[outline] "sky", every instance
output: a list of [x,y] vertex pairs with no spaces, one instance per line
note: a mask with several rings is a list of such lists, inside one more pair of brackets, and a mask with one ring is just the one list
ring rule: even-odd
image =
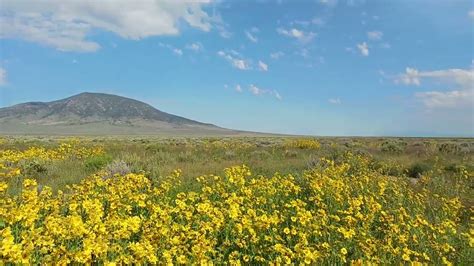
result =
[[0,107],[31,101],[51,101],[71,96],[85,91],[111,93],[144,101],[163,111],[228,128],[266,132],[327,136],[474,136],[474,1],[452,0],[341,0],[221,1],[85,0],[81,1],[37,0],[0,0]]

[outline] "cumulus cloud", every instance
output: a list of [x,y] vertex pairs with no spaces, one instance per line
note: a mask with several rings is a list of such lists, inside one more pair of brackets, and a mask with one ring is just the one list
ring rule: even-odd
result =
[[272,96],[279,100],[282,100],[282,96],[280,95],[278,91],[274,90],[264,89],[262,89],[258,87],[253,84],[252,83],[249,87],[249,90],[252,94],[257,96],[268,95]]
[[473,19],[474,21],[474,10],[470,10],[468,13],[469,18]]
[[420,84],[420,79],[419,72],[418,70],[413,68],[407,67],[404,74],[399,75],[395,80],[396,83],[401,83],[407,85],[415,85],[419,86]]
[[223,51],[219,51],[217,52],[218,56],[219,56],[225,59],[229,62],[230,62],[232,66],[238,69],[243,70],[250,70],[251,68],[250,61],[245,59],[241,58],[241,55],[237,52],[233,50],[231,50],[231,51],[227,53]]
[[197,52],[201,51],[203,48],[202,44],[198,42],[194,43],[193,43],[186,45],[186,49],[193,50],[191,51]]
[[364,42],[360,44],[357,44],[357,48],[358,48],[360,53],[364,56],[368,56],[369,54],[369,48],[366,42]]
[[7,74],[5,69],[4,68],[0,68],[0,86],[2,86],[6,84],[7,82]]
[[439,91],[419,92],[414,95],[418,98],[426,107],[430,109],[446,108],[450,108],[474,107],[474,90],[456,90],[444,92]]
[[474,69],[452,69],[432,71],[420,71],[414,68],[407,67],[405,73],[397,76],[395,82],[400,82],[407,85],[415,85],[419,86],[421,83],[421,79],[432,79],[447,83],[451,83],[463,88],[473,88],[474,84]]
[[125,0],[104,0],[98,1],[94,0],[74,1],[46,0],[28,1],[2,0],[2,12],[0,16],[0,38],[14,38],[38,43],[64,51],[93,52],[100,48],[99,44],[87,38],[90,32],[95,29],[112,32],[125,39],[138,40],[152,36],[167,35],[177,35],[180,31],[179,26],[182,21],[193,27],[203,31],[210,31],[212,19],[203,9],[211,0],[181,1],[161,1],[145,0],[137,2]]
[[268,71],[268,65],[261,61],[259,61],[258,64],[260,70],[263,71]]
[[306,32],[302,30],[299,30],[295,28],[287,29],[282,28],[278,28],[277,31],[279,34],[292,38],[296,39],[302,43],[306,43],[310,42],[316,37],[316,33],[312,32]]
[[369,31],[368,33],[367,31],[367,36],[370,40],[374,41],[378,41],[382,39],[383,35],[384,34],[380,31]]
[[270,56],[272,59],[278,59],[283,56],[284,56],[284,53],[282,51],[278,51],[278,52],[271,53]]
[[429,80],[437,82],[439,84],[445,84],[452,87],[442,91],[435,91],[419,92],[415,93],[415,97],[426,107],[431,110],[438,109],[451,109],[474,108],[474,69],[451,69],[432,71],[420,71],[416,69],[408,67],[404,73],[399,75],[395,78],[395,82],[399,84],[421,86],[423,80]]
[[232,61],[232,65],[236,68],[240,69],[241,70],[246,70],[250,69],[250,68],[249,64],[245,61],[241,59],[233,59]]
[[341,100],[338,98],[332,98],[328,100],[329,103],[334,104],[341,104]]

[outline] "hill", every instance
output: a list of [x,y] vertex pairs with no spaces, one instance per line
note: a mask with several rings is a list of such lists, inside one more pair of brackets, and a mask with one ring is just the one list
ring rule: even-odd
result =
[[221,128],[215,125],[196,121],[161,111],[146,103],[125,97],[110,94],[85,92],[68,98],[50,102],[31,102],[19,104],[10,107],[0,108],[0,134],[63,135],[230,135],[236,134],[240,132]]

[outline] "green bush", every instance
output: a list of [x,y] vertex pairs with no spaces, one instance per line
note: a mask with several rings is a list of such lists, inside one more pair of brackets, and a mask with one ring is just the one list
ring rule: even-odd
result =
[[26,163],[25,164],[23,167],[24,172],[28,175],[35,176],[38,174],[46,174],[48,169],[46,167],[45,163],[41,161],[37,160],[33,160]]
[[462,169],[463,169],[465,168],[461,165],[459,165],[455,163],[452,163],[448,165],[443,169],[446,171],[454,173],[460,173]]
[[96,171],[101,169],[111,162],[112,160],[112,158],[108,155],[100,155],[98,156],[94,156],[86,159],[84,163],[85,166],[87,170],[92,171]]
[[414,164],[410,166],[407,170],[407,174],[408,176],[413,178],[417,178],[421,177],[422,174],[424,174],[432,169],[432,166],[426,163],[414,163]]
[[402,153],[405,149],[406,143],[402,142],[387,141],[381,144],[381,150],[382,152],[393,153],[397,153],[395,154]]

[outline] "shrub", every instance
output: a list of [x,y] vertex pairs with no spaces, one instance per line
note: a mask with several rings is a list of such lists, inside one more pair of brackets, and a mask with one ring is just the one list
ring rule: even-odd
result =
[[389,141],[385,141],[385,142],[381,144],[381,150],[382,152],[393,153],[402,153],[404,150],[406,143],[400,142]]
[[99,156],[94,156],[90,157],[85,160],[84,164],[87,170],[92,171],[96,171],[101,169],[113,160],[112,159],[110,156],[106,155],[97,155]]
[[438,148],[441,153],[452,154],[456,154],[461,152],[461,145],[454,143],[443,143],[439,145]]
[[236,153],[235,152],[231,150],[226,150],[228,151],[225,151],[224,155],[225,159],[230,160],[235,159],[236,155]]
[[127,174],[131,173],[131,171],[129,165],[125,162],[121,160],[114,160],[114,161],[108,164],[107,165],[104,170],[108,173],[107,174],[104,178],[109,178],[114,176],[117,175],[123,176]]
[[298,152],[293,150],[285,150],[284,156],[286,157],[284,158],[296,158],[298,156]]
[[453,163],[448,165],[443,169],[446,171],[456,173],[461,173],[461,171],[465,168],[461,165],[459,165],[457,164]]
[[32,160],[34,161],[27,162],[25,166],[24,164],[24,169],[25,173],[29,175],[42,174],[47,173],[47,169],[44,162],[41,162],[37,160]]
[[413,178],[417,178],[421,177],[421,175],[427,172],[432,169],[431,165],[430,165],[426,163],[414,163],[414,164],[410,166],[407,170],[407,174],[408,176]]
[[309,169],[313,169],[319,167],[321,165],[321,161],[320,158],[314,156],[310,156],[307,160],[306,165],[307,163],[307,168]]

